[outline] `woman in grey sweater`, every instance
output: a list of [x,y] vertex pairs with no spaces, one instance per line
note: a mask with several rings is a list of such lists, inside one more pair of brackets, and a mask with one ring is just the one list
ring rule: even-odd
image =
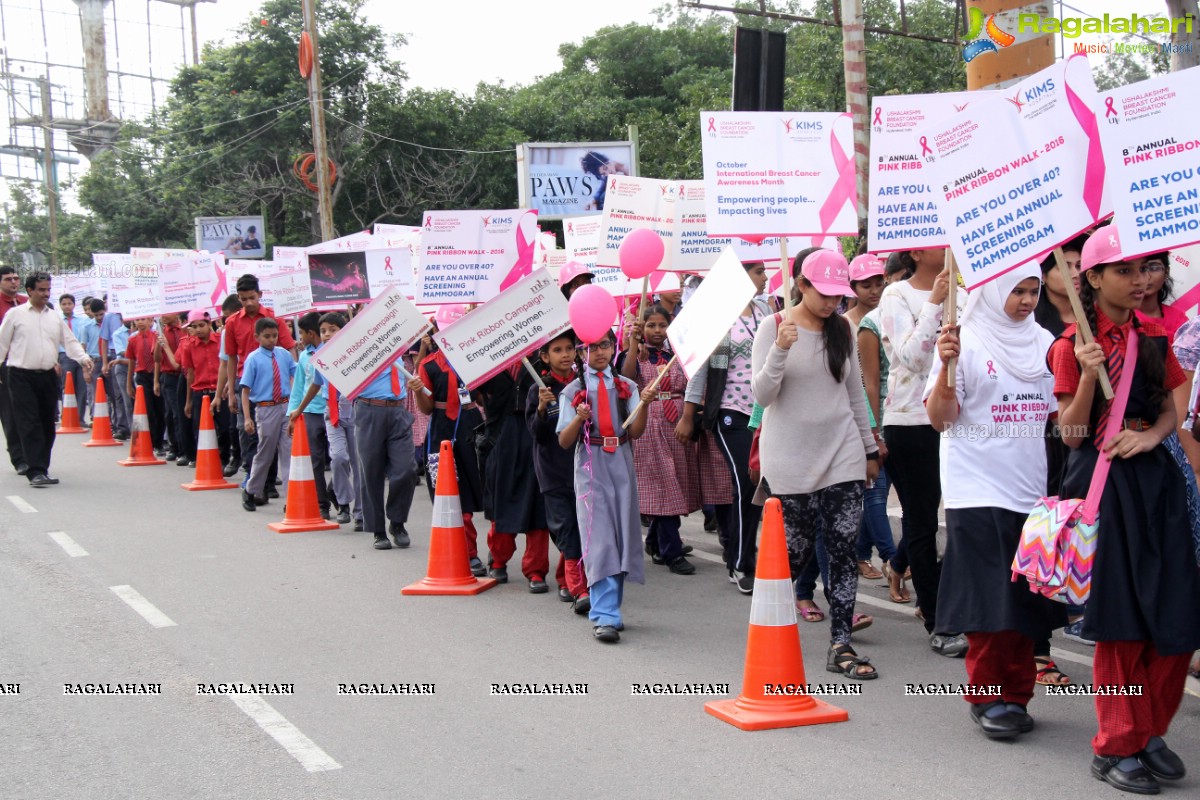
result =
[[860,658],[849,644],[858,576],[855,546],[861,519],[864,482],[872,482],[878,474],[878,448],[870,428],[854,339],[847,322],[835,311],[843,296],[850,296],[848,263],[839,253],[818,249],[792,268],[799,297],[790,312],[763,319],[754,341],[752,387],[756,401],[765,408],[760,448],[763,482],[782,503],[793,580],[812,558],[817,532],[823,533],[830,560],[831,643],[826,669],[860,680],[873,679],[878,674],[867,658]]

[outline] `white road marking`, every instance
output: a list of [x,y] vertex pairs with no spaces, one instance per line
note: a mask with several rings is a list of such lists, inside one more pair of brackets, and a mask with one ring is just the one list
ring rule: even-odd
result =
[[38,510],[20,496],[7,496],[7,500],[19,511],[23,513],[37,513]]
[[68,535],[64,532],[60,531],[51,531],[46,534],[61,547],[69,557],[82,557],[88,555],[87,551],[83,548]]
[[109,587],[113,592],[154,627],[159,628],[176,626],[175,622],[168,617],[132,587],[127,585]]
[[342,768],[341,766],[304,734],[257,694],[235,695],[228,695],[234,703],[303,766],[308,772],[328,771]]

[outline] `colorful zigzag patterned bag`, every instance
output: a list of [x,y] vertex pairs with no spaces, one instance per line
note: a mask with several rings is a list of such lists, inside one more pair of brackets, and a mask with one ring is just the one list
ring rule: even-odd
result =
[[1120,431],[1126,409],[1137,353],[1137,331],[1131,328],[1126,345],[1125,364],[1108,417],[1104,437],[1085,500],[1048,497],[1039,500],[1023,527],[1020,541],[1011,568],[1013,581],[1025,576],[1032,591],[1056,601],[1076,605],[1085,605],[1090,595],[1092,568],[1097,545],[1100,503],[1111,463],[1103,454],[1103,445]]

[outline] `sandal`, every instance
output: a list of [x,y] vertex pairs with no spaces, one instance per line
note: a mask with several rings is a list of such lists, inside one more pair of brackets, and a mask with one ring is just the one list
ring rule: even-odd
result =
[[[828,651],[827,662],[827,671],[840,674],[858,680],[871,680],[878,677],[878,671],[869,663],[871,659],[864,657],[859,657],[849,644],[832,645]],[[862,671],[864,668],[869,671]]]
[[873,619],[870,615],[859,613],[854,613],[852,619],[852,624],[851,631],[856,632],[869,627],[873,624]]
[[1036,684],[1051,686],[1064,686],[1072,684],[1070,677],[1058,669],[1054,661],[1048,656],[1035,656],[1036,676]]
[[893,602],[899,604],[910,603],[912,599],[910,594],[904,584],[904,579],[896,573],[889,562],[885,561],[883,565],[884,574],[888,581],[889,599]]
[[[796,600],[796,610],[806,622],[813,623],[818,623],[824,620],[825,616],[824,612],[811,600]],[[810,603],[807,606],[801,605],[803,603]]]
[[858,570],[861,577],[868,580],[876,580],[883,577],[883,573],[874,567],[870,560],[860,560],[858,563]]

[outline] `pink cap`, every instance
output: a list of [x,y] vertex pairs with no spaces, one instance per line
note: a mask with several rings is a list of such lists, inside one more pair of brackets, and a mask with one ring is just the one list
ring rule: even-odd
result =
[[558,277],[558,284],[560,289],[563,288],[576,278],[585,275],[594,278],[594,273],[588,270],[585,265],[575,261],[569,261],[560,269]]
[[210,321],[210,317],[207,309],[201,309],[193,309],[187,312],[187,317],[186,324],[190,325],[194,322],[201,321]]
[[885,266],[883,261],[874,255],[867,253],[855,257],[849,264],[849,281],[862,281],[877,276],[885,276]]
[[1116,226],[1111,224],[1098,229],[1089,236],[1082,249],[1081,256],[1081,270],[1085,271],[1099,265],[1119,262],[1125,260]]
[[826,249],[820,249],[808,255],[802,263],[801,274],[822,294],[828,296],[855,296],[849,285],[849,265],[840,253]]
[[435,314],[434,319],[439,329],[444,329],[463,317],[467,312],[467,306],[463,304],[447,304],[441,306]]

